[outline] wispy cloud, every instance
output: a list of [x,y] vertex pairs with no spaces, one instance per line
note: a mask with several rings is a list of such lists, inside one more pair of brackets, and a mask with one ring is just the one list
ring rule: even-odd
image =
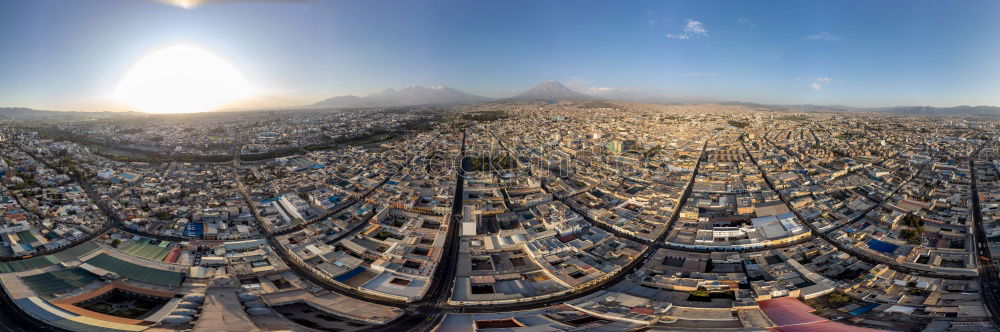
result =
[[717,75],[714,73],[694,72],[689,72],[681,74],[681,76],[686,77],[714,77]]
[[829,85],[832,80],[831,78],[825,77],[815,78],[809,85],[812,90],[817,91],[821,91],[824,86]]
[[668,38],[683,40],[685,40],[697,37],[708,37],[708,31],[701,22],[691,19],[687,19],[685,22],[685,26],[680,34],[667,34]]
[[829,32],[821,32],[816,34],[810,35],[805,37],[806,40],[810,40],[831,41],[838,41],[842,40],[842,38],[833,34]]
[[737,21],[739,24],[747,26],[751,28],[755,27],[755,23],[749,19],[747,18],[739,18]]
[[614,91],[619,90],[614,88],[603,86],[595,86],[596,82],[589,81],[577,76],[573,76],[566,82],[565,86],[569,88],[578,92],[585,93],[596,93]]

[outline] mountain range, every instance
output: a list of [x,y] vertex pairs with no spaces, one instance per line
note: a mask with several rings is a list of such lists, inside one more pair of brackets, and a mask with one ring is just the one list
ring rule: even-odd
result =
[[440,104],[466,104],[498,100],[519,101],[542,101],[553,102],[561,100],[588,100],[600,98],[584,94],[570,89],[556,81],[546,81],[511,98],[495,99],[474,95],[443,86],[430,87],[416,86],[410,86],[399,90],[389,89],[362,97],[350,95],[333,97],[310,105],[310,107],[341,108],[384,107]]
[[512,100],[525,101],[544,101],[553,102],[563,100],[593,100],[599,98],[584,94],[570,89],[558,82],[550,80],[542,83],[526,91],[511,98]]
[[361,97],[350,95],[333,97],[310,105],[314,107],[343,108],[374,107],[384,107],[437,104],[457,104],[474,103],[488,101],[492,99],[463,92],[451,88],[440,86],[432,87],[410,86],[399,90],[389,89]]
[[[586,89],[587,94],[571,89],[556,81],[546,81],[510,98],[496,99],[474,95],[443,86],[432,87],[410,86],[399,90],[389,89],[362,97],[348,95],[330,98],[314,104],[310,107],[338,108],[387,107],[440,104],[463,104],[493,101],[537,101],[554,102],[562,100],[613,100],[652,103],[711,103],[711,101],[676,97],[670,97],[662,93],[651,91],[608,89]],[[746,102],[721,102],[727,105],[738,105],[776,110],[793,111],[873,112],[912,115],[954,115],[977,116],[1000,116],[1000,107],[992,106],[968,106],[942,107],[920,106],[870,107],[858,107],[839,105],[816,105],[810,104],[788,105],[763,104]]]
[[[425,105],[467,104],[494,101],[540,101],[553,102],[563,100],[613,100],[652,103],[714,103],[708,100],[668,96],[660,92],[653,91],[586,88],[584,92],[571,89],[556,81],[546,81],[512,97],[501,99],[479,96],[442,86],[429,87],[411,86],[399,90],[389,89],[361,97],[351,95],[334,97],[306,106],[306,108],[346,108],[391,107]],[[950,107],[912,106],[878,107],[859,107],[839,105],[819,105],[805,104],[795,105],[763,104],[747,102],[718,102],[725,105],[737,105],[783,111],[824,112],[870,112],[912,115],[931,115],[938,116],[951,115],[1000,117],[1000,106],[970,106],[966,105]],[[0,117],[27,117],[52,116],[69,113],[109,116],[122,113],[110,112],[71,112],[43,111],[20,107],[0,107]]]

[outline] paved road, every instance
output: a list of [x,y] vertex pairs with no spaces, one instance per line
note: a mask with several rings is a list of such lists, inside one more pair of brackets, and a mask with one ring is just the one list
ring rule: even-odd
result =
[[431,329],[440,322],[444,315],[441,309],[442,305],[446,304],[455,280],[457,258],[458,254],[460,241],[457,233],[461,226],[461,216],[464,192],[465,171],[471,164],[466,155],[466,132],[462,131],[462,144],[460,152],[460,163],[457,167],[456,179],[450,224],[447,233],[444,251],[436,269],[429,288],[423,299],[410,308],[405,316],[394,322],[389,327],[398,331],[404,330],[413,331],[426,331]]
[[[539,300],[521,303],[493,305],[449,306],[442,309],[448,312],[494,312],[498,310],[515,311],[537,309],[567,302],[590,294],[596,291],[605,289],[622,281],[645,264],[650,257],[655,253],[657,246],[648,246],[638,259],[632,261],[616,274],[602,281],[585,288],[563,295],[551,297]],[[669,225],[678,218],[682,204],[690,193],[708,141],[703,145],[701,154],[689,179],[686,188],[668,221],[668,226],[652,242],[662,242],[668,234]],[[593,220],[581,211],[574,210],[592,224],[599,227],[602,223]],[[501,142],[501,147],[513,155],[512,151],[506,148]],[[544,184],[543,189],[548,190]],[[571,209],[573,207],[567,204]]]
[[[840,250],[870,264],[884,264],[894,270],[904,273],[937,278],[946,279],[970,280],[974,277],[957,276],[913,269],[902,266],[894,261],[877,257],[867,255],[859,251],[851,245],[850,246],[836,241],[829,236],[829,232],[823,232],[792,208],[788,199],[780,191],[776,190],[763,167],[761,167],[753,156],[749,151],[742,139],[739,141],[748,154],[752,163],[757,166],[761,173],[766,184],[773,190],[779,194],[779,197],[801,222],[811,229],[812,233],[819,236]],[[891,197],[906,184],[912,181],[929,163],[925,163],[910,176],[893,189],[887,196],[887,199]],[[877,205],[860,214],[861,217],[881,205]]]
[[[452,307],[446,304],[454,283],[459,241],[457,233],[460,226],[465,171],[469,163],[465,155],[465,132],[463,138],[461,152],[462,164],[458,166],[454,201],[443,254],[427,292],[422,299],[407,306],[401,302],[347,289],[334,284],[326,278],[296,264],[277,241],[276,236],[300,230],[305,226],[338,213],[352,204],[347,204],[310,221],[276,233],[265,230],[247,189],[237,178],[239,188],[248,204],[254,211],[254,216],[269,243],[294,272],[315,284],[348,296],[374,303],[406,308],[403,316],[387,325],[370,329],[392,331],[408,330],[423,331],[433,328],[449,312],[493,312],[499,310],[525,310],[536,309],[566,302],[619,283],[640,268],[655,252],[657,248],[669,248],[692,251],[699,250],[672,246],[664,241],[691,191],[693,182],[702,161],[708,140],[703,145],[698,161],[678,204],[663,231],[652,241],[625,234],[590,218],[582,211],[577,211],[563,198],[559,199],[592,224],[622,237],[645,243],[649,245],[639,258],[631,262],[617,274],[590,287],[564,295],[525,303],[502,305]],[[0,328],[4,331],[62,331],[34,320],[14,308],[4,293],[4,305],[0,307]],[[996,323],[999,311],[997,294],[1000,289],[1000,279],[993,264],[980,264],[980,281],[983,286],[984,300]],[[973,172],[971,188],[973,195],[974,218],[976,223],[976,252],[983,257],[990,257],[982,226],[982,219],[977,192],[974,159],[977,149],[970,160],[970,168]],[[106,204],[97,200],[87,184],[81,179],[73,177],[108,217],[105,227],[91,235],[88,240],[113,229],[122,227],[122,223]],[[795,214],[811,229],[842,250],[871,263],[885,263],[857,253],[828,238],[792,209]],[[158,239],[177,241],[179,237],[170,237],[130,230],[125,230]],[[774,186],[751,154],[750,159],[758,168],[769,187],[774,191]],[[893,190],[890,196],[915,177],[925,166],[921,168]],[[363,195],[362,200],[389,180],[390,175]],[[924,271],[916,271],[889,264],[893,268],[907,273],[928,274]],[[362,223],[341,235],[345,237],[354,234],[367,223]],[[233,163],[239,166],[239,157],[234,157]],[[764,248],[745,251],[769,250],[774,248]],[[36,157],[37,160],[54,168],[45,161]],[[502,147],[512,154],[499,138]],[[790,203],[778,192],[783,202]],[[783,248],[800,242],[778,246]],[[749,155],[746,145],[741,142]]]
[[[54,331],[67,331],[44,323],[22,312],[13,302],[3,287],[0,287],[0,318],[0,330],[4,331],[19,332]],[[105,223],[104,227],[88,236],[80,239],[65,247],[47,251],[38,252],[36,255],[42,255],[55,253],[72,247],[80,243],[94,238],[99,235],[104,233],[111,229],[110,223]],[[18,148],[38,161],[53,169],[59,169],[53,167],[45,161],[17,145]],[[20,260],[20,257],[3,257],[0,261],[5,261]],[[71,174],[74,180],[79,181],[75,174]],[[80,187],[85,187],[82,183]]]
[[997,270],[996,264],[993,262],[983,224],[983,219],[977,185],[977,172],[975,166],[975,160],[983,146],[974,150],[969,159],[969,163],[971,175],[970,193],[972,197],[973,221],[974,219],[975,232],[974,236],[976,252],[980,258],[979,271],[982,298],[986,307],[990,313],[994,326],[1000,327],[1000,284],[1000,277]]
[[[315,284],[326,289],[357,299],[378,304],[400,307],[406,304],[404,302],[357,291],[334,283],[326,277],[301,266],[291,257],[291,253],[279,243],[277,237],[299,230],[306,226],[334,215],[356,204],[352,203],[346,203],[335,209],[309,222],[300,224],[290,229],[277,232],[272,232],[268,230],[260,216],[256,211],[256,207],[250,196],[249,192],[237,177],[237,183],[248,205],[254,210],[253,216],[258,224],[258,228],[265,234],[264,238],[277,255],[283,260],[290,269],[298,275]],[[333,241],[338,241],[343,238],[354,235],[368,225],[367,220],[359,223],[351,229],[341,233]],[[388,176],[375,186],[364,193],[357,201],[363,201],[368,196],[387,182],[398,170]]]

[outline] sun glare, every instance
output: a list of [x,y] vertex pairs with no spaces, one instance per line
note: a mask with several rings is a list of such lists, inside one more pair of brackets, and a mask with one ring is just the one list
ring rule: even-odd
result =
[[210,111],[245,97],[249,92],[249,87],[242,75],[236,68],[219,57],[201,49],[189,46],[175,46],[151,53],[134,65],[116,86],[113,96],[116,100],[145,112],[156,113],[185,113]]

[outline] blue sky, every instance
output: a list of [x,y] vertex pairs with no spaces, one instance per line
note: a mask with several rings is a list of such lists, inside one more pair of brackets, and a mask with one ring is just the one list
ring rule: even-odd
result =
[[642,90],[672,96],[789,104],[806,103],[866,106],[1000,104],[1000,2],[994,1],[351,1],[232,1],[186,9],[151,1],[121,0],[65,1],[58,0],[0,1],[0,105],[73,110],[98,110],[108,105],[107,96],[131,65],[152,51],[178,44],[192,45],[214,53],[232,63],[259,92],[253,103],[270,106],[307,104],[334,95],[363,94],[410,85],[442,85],[490,97],[508,97],[545,80],[558,80],[579,89],[598,88]]

